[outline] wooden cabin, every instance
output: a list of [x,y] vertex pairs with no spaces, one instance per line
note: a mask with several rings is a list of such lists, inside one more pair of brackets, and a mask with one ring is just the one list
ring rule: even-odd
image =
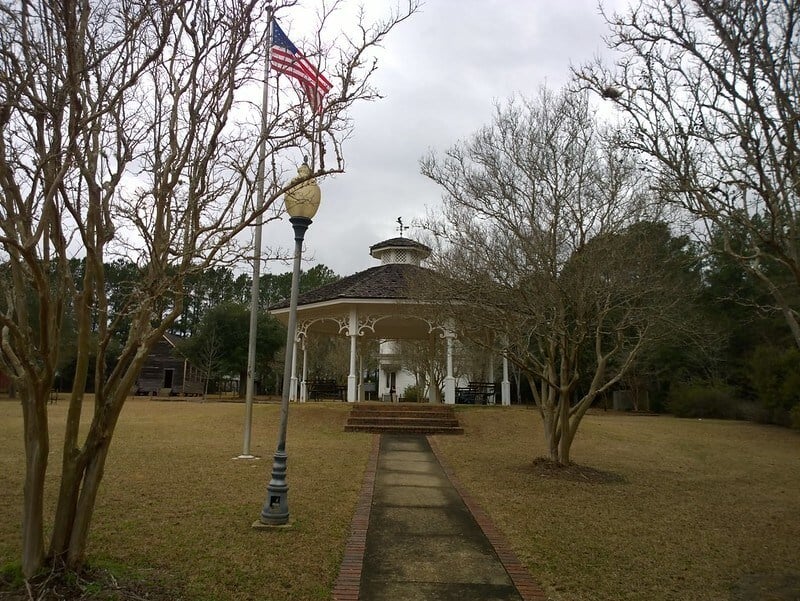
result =
[[140,374],[133,392],[137,395],[164,396],[185,396],[202,395],[204,390],[201,372],[177,352],[176,347],[183,338],[170,334],[165,334],[152,350]]

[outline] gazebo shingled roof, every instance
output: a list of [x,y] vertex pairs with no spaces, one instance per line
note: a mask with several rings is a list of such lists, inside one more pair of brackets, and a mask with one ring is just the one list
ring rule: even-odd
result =
[[[410,299],[409,284],[413,281],[432,273],[429,269],[411,264],[387,264],[373,267],[304,293],[298,296],[298,307],[306,305],[339,299]],[[285,300],[270,307],[270,309],[281,309],[289,306],[289,301]]]
[[[388,339],[428,338],[434,326],[424,315],[423,302],[419,301],[417,285],[435,272],[419,265],[431,252],[430,248],[418,242],[401,237],[383,241],[370,247],[370,254],[375,258],[381,260],[382,264],[343,278],[337,281],[299,295],[297,306],[298,327],[304,331],[330,335],[341,333],[347,328],[357,328],[358,334]],[[289,314],[289,301],[285,299],[270,307],[270,313],[286,324]]]

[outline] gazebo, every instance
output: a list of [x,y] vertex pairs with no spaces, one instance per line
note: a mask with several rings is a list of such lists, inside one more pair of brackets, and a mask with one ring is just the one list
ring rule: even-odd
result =
[[[292,374],[291,399],[296,400],[298,385],[298,349],[302,351],[302,367],[300,375],[299,401],[307,401],[307,354],[306,343],[309,333],[348,336],[350,340],[350,357],[347,381],[347,401],[352,402],[364,399],[361,371],[357,363],[357,341],[359,337],[370,337],[382,340],[426,339],[433,335],[446,339],[447,369],[444,384],[444,403],[453,405],[456,400],[456,379],[453,372],[453,352],[456,333],[451,325],[435,321],[431,316],[430,306],[412,296],[412,283],[430,275],[431,271],[421,265],[432,250],[425,245],[405,237],[396,237],[370,246],[370,256],[380,260],[381,264],[302,294],[298,297],[297,320],[292,357]],[[510,387],[507,362],[504,357],[501,390],[502,405],[510,404]],[[273,306],[270,312],[284,324],[288,324],[289,306],[287,302]],[[429,398],[433,400],[433,390]]]

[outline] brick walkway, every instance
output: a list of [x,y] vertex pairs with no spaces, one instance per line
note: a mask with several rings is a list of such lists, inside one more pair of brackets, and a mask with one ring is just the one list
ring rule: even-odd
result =
[[520,601],[545,601],[547,597],[524,568],[488,516],[460,484],[444,461],[433,437],[383,434],[374,436],[372,451],[365,474],[341,568],[333,593],[334,601],[367,601],[433,599]]

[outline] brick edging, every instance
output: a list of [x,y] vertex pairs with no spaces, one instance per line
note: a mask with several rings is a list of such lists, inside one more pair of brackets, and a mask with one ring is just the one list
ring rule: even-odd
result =
[[427,437],[436,458],[443,470],[494,549],[501,563],[524,601],[548,601],[547,596],[536,581],[532,577],[513,551],[503,535],[495,525],[491,519],[475,500],[461,484],[444,458],[435,440],[431,437]]
[[333,601],[358,601],[360,584],[373,494],[380,446],[380,434],[373,434],[371,453],[365,471],[361,491],[359,495],[351,524],[350,535],[346,544],[343,558],[333,590]]

